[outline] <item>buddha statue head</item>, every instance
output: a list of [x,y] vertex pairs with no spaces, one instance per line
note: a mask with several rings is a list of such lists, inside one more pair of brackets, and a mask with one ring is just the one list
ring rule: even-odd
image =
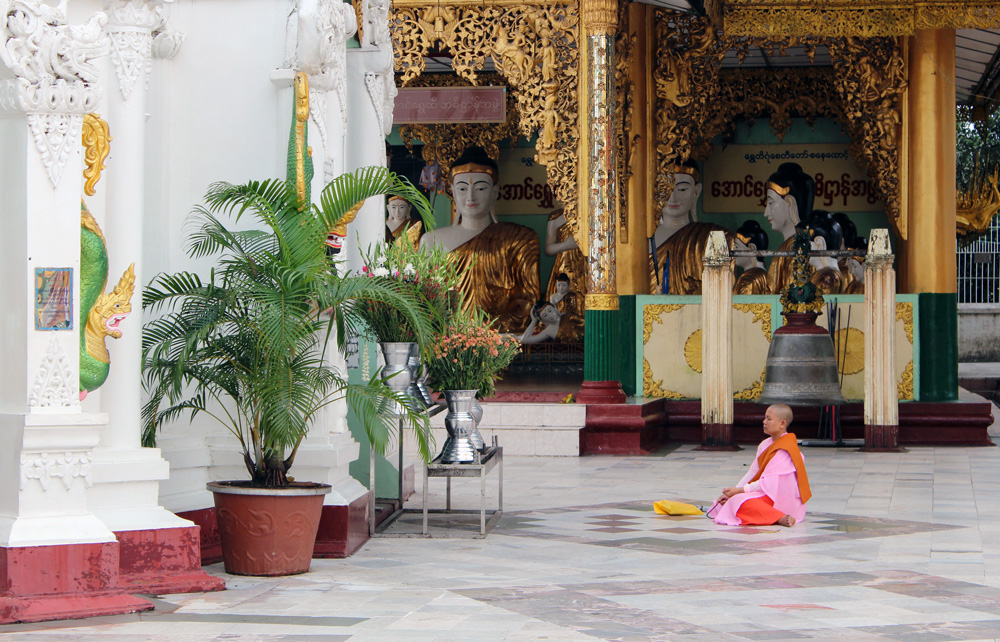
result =
[[[812,250],[840,249],[842,247],[843,233],[839,223],[830,212],[823,210],[816,210],[811,212],[808,218],[798,224],[799,229],[808,229],[812,238],[811,245]],[[810,258],[810,262],[817,271],[826,268],[837,268],[838,264],[837,259],[833,257],[818,257],[814,256]]]
[[[734,244],[734,249],[764,251],[768,249],[769,242],[767,233],[756,220],[747,220],[737,229]],[[736,264],[746,270],[755,267],[763,268],[763,264],[757,256],[736,257]]]
[[766,181],[766,206],[764,214],[775,231],[781,234],[784,240],[794,235],[796,225],[807,217],[812,208],[815,191],[815,184],[811,176],[805,173],[797,163],[783,163]]
[[495,207],[499,191],[499,175],[497,163],[487,155],[482,147],[474,146],[466,149],[453,164],[450,172],[452,191],[456,213],[455,224],[468,228],[482,228],[497,221]]
[[532,308],[532,315],[547,325],[557,324],[561,319],[561,315],[555,305],[551,302],[542,300],[537,302]]
[[673,167],[673,188],[669,198],[661,211],[662,222],[667,224],[684,225],[697,220],[696,211],[696,205],[702,190],[701,173],[694,160],[688,160]]
[[840,225],[843,236],[843,241],[840,249],[851,248],[855,248],[856,239],[858,238],[857,227],[844,212],[835,212],[832,216]]
[[390,232],[394,234],[406,223],[411,219],[412,205],[401,196],[394,195],[389,197],[387,204],[387,216],[386,225]]
[[564,271],[557,276],[555,285],[556,293],[562,296],[568,294],[571,288],[571,281],[569,276]]

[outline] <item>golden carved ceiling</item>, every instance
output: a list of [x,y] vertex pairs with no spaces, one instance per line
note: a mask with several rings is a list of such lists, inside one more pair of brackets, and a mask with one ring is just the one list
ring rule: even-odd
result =
[[710,0],[706,3],[716,25],[721,25],[725,34],[732,37],[761,37],[765,38],[811,36],[840,38],[857,37],[891,37],[909,35],[920,29],[958,29],[967,28],[986,29],[1000,26],[1000,0]]
[[[719,35],[708,19],[659,11],[657,17],[657,46],[653,77],[656,85],[657,211],[664,205],[671,188],[667,169],[675,163],[690,158],[705,160],[711,151],[712,138],[724,133],[737,119],[769,117],[772,128],[779,139],[787,132],[792,115],[814,119],[822,115],[839,120],[852,139],[851,151],[858,165],[869,174],[899,236],[906,238],[905,220],[900,215],[899,153],[902,96],[906,86],[902,51],[896,38],[846,39],[785,38],[775,43],[761,38],[733,38]],[[734,50],[743,57],[751,46],[779,53],[792,46],[805,48],[806,54],[813,57],[820,46],[829,50],[833,67],[785,69],[723,69],[721,63],[727,51]]]
[[390,15],[396,69],[400,83],[405,86],[423,73],[427,54],[435,52],[446,52],[451,55],[454,74],[471,84],[480,84],[479,72],[484,69],[487,58],[491,58],[516,102],[520,133],[529,139],[537,133],[536,160],[545,165],[549,184],[564,206],[567,221],[577,236],[577,142],[579,138],[577,96],[579,54],[577,40],[579,5],[575,2],[510,2],[493,0],[489,3],[456,0],[432,5],[411,0],[397,0]]

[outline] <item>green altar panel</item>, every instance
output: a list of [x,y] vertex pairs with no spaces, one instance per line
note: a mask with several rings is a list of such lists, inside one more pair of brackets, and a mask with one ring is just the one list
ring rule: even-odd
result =
[[585,381],[621,381],[621,364],[624,350],[619,339],[619,322],[620,310],[585,310],[585,318],[584,351],[585,349],[584,376]]
[[635,376],[637,354],[641,351],[641,345],[636,342],[634,333],[636,309],[635,304],[636,295],[619,295],[619,339],[621,347],[621,366],[620,373],[622,388],[627,396],[641,395],[641,388],[637,383]]
[[[636,296],[634,328],[637,359],[631,370],[632,381],[642,396],[675,399],[698,399],[701,394],[701,360],[702,342],[701,296],[651,296]],[[767,355],[773,331],[783,325],[779,296],[735,296],[733,300],[733,378],[734,400],[753,401],[759,397],[763,385]],[[825,328],[830,327],[831,312],[839,312],[839,321],[832,329],[843,393],[847,399],[859,400],[864,398],[864,377],[865,313],[863,295],[827,295],[825,300],[832,307],[826,307],[816,323]],[[921,322],[920,307],[917,295],[896,295],[895,365],[899,399],[905,401],[921,399]]]
[[920,362],[922,373],[920,381],[920,399],[924,401],[949,401],[958,399],[957,294],[953,293],[919,293],[921,342]]

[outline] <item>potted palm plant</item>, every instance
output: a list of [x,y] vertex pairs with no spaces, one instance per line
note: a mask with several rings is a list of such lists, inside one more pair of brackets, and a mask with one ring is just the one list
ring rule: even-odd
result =
[[[319,409],[344,397],[363,423],[373,449],[383,454],[397,421],[378,412],[385,405],[402,401],[377,375],[365,384],[354,384],[323,359],[332,336],[342,347],[349,332],[361,330],[357,303],[376,300],[402,312],[421,344],[429,332],[427,318],[415,296],[391,282],[339,274],[324,244],[329,230],[357,209],[367,196],[397,193],[429,214],[427,200],[407,181],[383,168],[371,167],[337,178],[323,190],[318,207],[309,203],[290,180],[211,185],[204,205],[194,209],[187,253],[194,258],[216,257],[215,266],[206,280],[193,271],[157,275],[143,294],[144,309],[163,314],[146,325],[143,338],[144,383],[150,398],[143,408],[144,442],[152,446],[159,425],[183,416],[207,415],[224,425],[237,438],[249,480],[212,483],[227,573],[254,575],[284,575],[308,571],[326,485],[298,482],[288,475],[297,451]],[[427,419],[401,404],[408,413],[423,458],[429,459]],[[257,229],[234,230],[221,220],[227,217],[244,225],[251,218]],[[265,514],[280,504],[291,505],[283,516]],[[290,541],[301,534],[305,540],[294,545]],[[249,521],[263,515],[264,523]]]

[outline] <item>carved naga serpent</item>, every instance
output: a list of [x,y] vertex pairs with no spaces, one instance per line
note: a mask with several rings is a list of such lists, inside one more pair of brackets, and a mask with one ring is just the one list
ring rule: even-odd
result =
[[80,326],[80,400],[103,384],[107,378],[110,368],[110,356],[105,343],[107,337],[120,338],[122,334],[118,327],[131,311],[131,298],[134,291],[135,280],[134,263],[129,266],[111,293],[104,293],[108,274],[108,256],[103,234],[95,220],[81,200]]

